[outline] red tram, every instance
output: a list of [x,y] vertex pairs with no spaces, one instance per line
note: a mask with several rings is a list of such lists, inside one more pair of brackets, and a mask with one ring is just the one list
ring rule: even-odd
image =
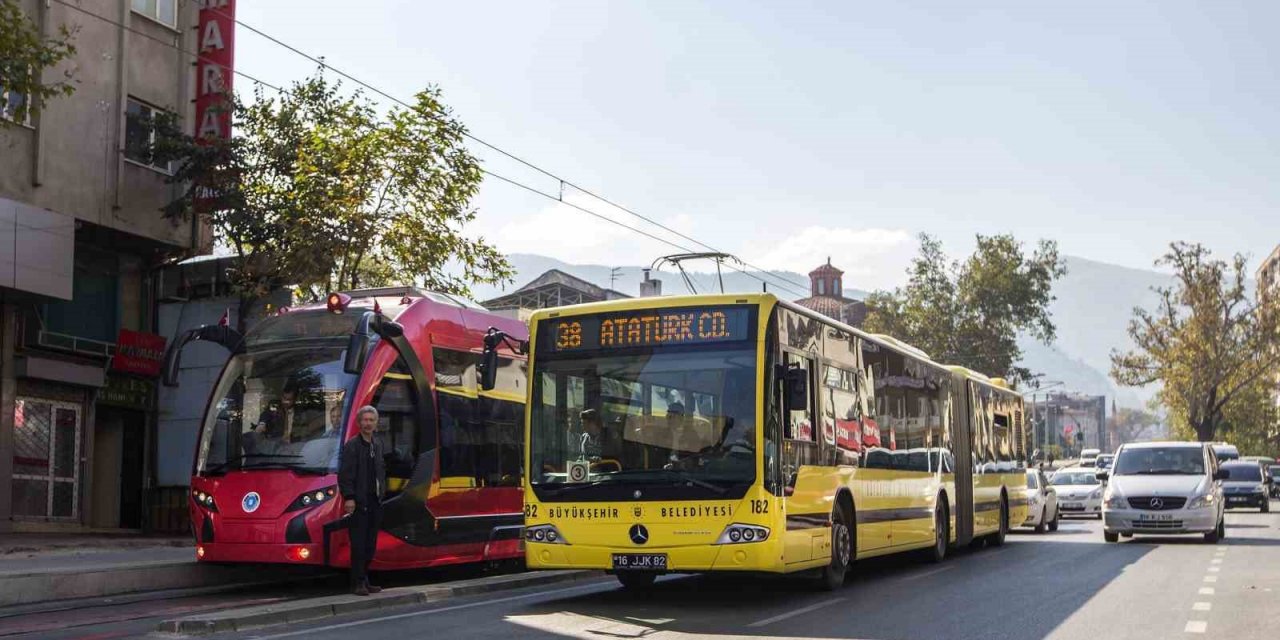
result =
[[494,363],[497,387],[482,391],[477,383],[486,331],[493,326],[516,340],[527,339],[527,327],[515,320],[494,316],[460,298],[416,289],[388,288],[329,294],[326,303],[279,311],[243,335],[222,323],[195,329],[181,336],[166,355],[165,384],[176,384],[182,348],[196,340],[220,344],[232,353],[209,398],[195,454],[189,505],[198,559],[208,562],[258,562],[350,566],[349,543],[336,476],[341,445],[358,434],[353,415],[364,404],[379,409],[379,436],[387,447],[388,490],[373,569],[404,569],[522,557],[521,423],[526,387],[526,361],[505,347]]

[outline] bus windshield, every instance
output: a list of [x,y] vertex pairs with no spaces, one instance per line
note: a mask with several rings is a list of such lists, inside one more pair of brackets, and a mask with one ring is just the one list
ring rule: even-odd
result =
[[289,469],[302,473],[328,473],[335,470],[346,402],[356,378],[343,372],[342,348],[330,342],[315,341],[312,345],[278,349],[262,348],[235,355],[228,364],[216,388],[202,431],[196,466],[196,475],[217,475],[239,469]]
[[635,499],[640,490],[652,497],[718,497],[730,490],[742,491],[755,480],[757,351],[753,348],[706,347],[630,349],[623,355],[600,351],[534,359],[530,443],[530,483],[548,498],[563,495],[567,499]]

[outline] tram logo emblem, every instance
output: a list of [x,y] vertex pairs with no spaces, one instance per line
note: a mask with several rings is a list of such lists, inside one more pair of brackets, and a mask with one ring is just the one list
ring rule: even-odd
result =
[[644,525],[640,524],[635,524],[629,530],[628,535],[632,542],[637,545],[644,545],[649,539],[649,533]]
[[260,495],[255,492],[249,492],[242,498],[242,508],[247,513],[251,513],[257,510],[261,503]]
[[1159,510],[1163,508],[1164,505],[1163,500],[1157,497],[1153,497],[1149,503],[1150,507],[1155,510]]

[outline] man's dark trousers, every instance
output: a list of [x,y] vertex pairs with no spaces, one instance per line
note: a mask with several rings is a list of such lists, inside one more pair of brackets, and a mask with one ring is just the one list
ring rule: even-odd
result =
[[356,588],[362,585],[368,586],[368,567],[374,557],[382,512],[381,505],[375,501],[370,505],[358,503],[350,518],[351,570],[351,588]]

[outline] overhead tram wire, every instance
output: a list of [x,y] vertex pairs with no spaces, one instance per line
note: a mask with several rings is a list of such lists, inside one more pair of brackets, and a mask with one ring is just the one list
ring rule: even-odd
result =
[[[51,1],[98,20],[115,26],[129,32],[190,56],[199,61],[214,65],[282,95],[293,95],[291,91],[275,85],[247,73],[209,59],[197,52],[186,49],[181,46],[130,27],[119,21],[90,11],[66,0],[51,0]],[[638,228],[630,226],[597,212],[565,200],[560,196],[553,195],[515,180],[481,167],[480,171],[487,175],[535,194],[568,206],[574,209],[685,252],[692,252],[691,249]],[[510,154],[466,133],[469,138],[510,157]],[[514,159],[544,174],[554,178],[553,174],[532,165],[521,159],[511,156]],[[760,276],[728,264],[733,269],[767,284]],[[410,106],[375,88],[370,89],[402,105]],[[783,287],[804,295],[808,293],[785,285]],[[563,185],[579,188],[566,181],[555,178]],[[682,235],[658,224],[663,229]],[[357,80],[352,80],[364,86],[369,86]],[[321,65],[331,69],[321,61],[317,61]],[[343,74],[334,68],[337,73]]]
[[[516,162],[544,176],[557,181],[606,204],[664,230],[682,239],[717,253],[726,253],[719,249],[628,208],[618,204],[554,173],[464,130],[463,136]],[[414,108],[412,105],[389,93],[342,70],[332,66],[327,61],[307,53],[255,27],[216,8],[207,8],[212,12],[309,61],[406,108]],[[785,288],[802,295],[808,295],[808,285],[790,279],[742,260],[743,265],[773,278]],[[740,272],[764,282],[764,278],[736,268]],[[201,7],[201,0],[189,0],[194,4]],[[557,201],[565,202],[562,196]],[[685,247],[685,252],[693,252]]]

